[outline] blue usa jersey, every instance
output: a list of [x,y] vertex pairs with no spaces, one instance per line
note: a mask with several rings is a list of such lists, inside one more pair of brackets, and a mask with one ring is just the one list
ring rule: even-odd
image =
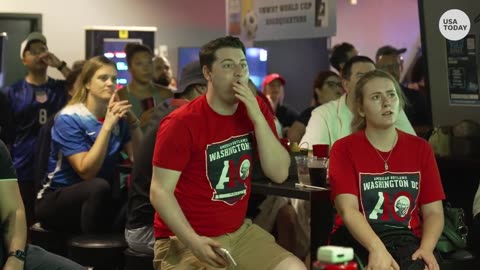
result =
[[7,97],[10,111],[13,116],[13,127],[12,134],[14,138],[11,153],[19,181],[33,181],[34,151],[38,134],[40,129],[47,121],[50,116],[55,114],[66,104],[67,96],[63,80],[57,80],[49,78],[46,84],[40,85],[34,85],[30,84],[24,79],[10,86],[6,87],[3,91]]
[[[44,183],[44,188],[50,191],[59,188],[69,186],[82,181],[81,177],[77,174],[69,162],[67,157],[83,152],[88,152],[93,145],[102,127],[103,123],[97,120],[93,114],[82,103],[66,106],[56,117],[54,125],[51,133],[52,135],[51,148],[48,167],[48,176]],[[108,145],[106,155],[100,170],[97,176],[108,180],[112,179],[116,166],[120,160],[120,153],[124,145],[130,141],[130,133],[126,121],[122,119],[117,124],[112,131]],[[43,192],[38,196],[40,197]]]

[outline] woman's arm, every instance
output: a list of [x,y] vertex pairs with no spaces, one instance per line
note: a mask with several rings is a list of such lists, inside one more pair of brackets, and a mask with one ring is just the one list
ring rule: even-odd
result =
[[421,210],[423,222],[423,229],[421,243],[420,248],[431,251],[435,249],[437,242],[439,238],[442,233],[444,225],[444,221],[443,208],[442,201],[436,201],[431,203],[425,204],[421,206]]
[[87,180],[93,179],[99,172],[103,164],[108,149],[111,132],[116,126],[119,120],[127,115],[130,110],[131,106],[127,101],[121,101],[117,95],[117,91],[116,90],[110,99],[106,112],[105,119],[99,133],[92,146],[88,151],[77,153],[67,157],[69,162],[73,168],[82,179]]
[[366,269],[389,269],[388,267],[398,270],[400,269],[398,265],[390,254],[381,240],[373,230],[363,215],[359,210],[358,197],[352,194],[338,194],[335,199],[335,206],[346,227],[355,240],[357,240],[369,253],[369,261]]
[[81,178],[85,180],[89,180],[95,178],[97,174],[100,170],[102,166],[105,159],[108,147],[112,129],[113,128],[106,125],[103,125],[95,141],[89,151],[79,153],[66,157],[72,167]]
[[428,267],[428,270],[439,270],[440,268],[433,253],[436,246],[438,240],[443,230],[444,222],[443,210],[442,201],[435,201],[430,203],[422,205],[421,208],[423,223],[423,231],[420,246],[415,252],[412,256],[412,260],[422,259]]

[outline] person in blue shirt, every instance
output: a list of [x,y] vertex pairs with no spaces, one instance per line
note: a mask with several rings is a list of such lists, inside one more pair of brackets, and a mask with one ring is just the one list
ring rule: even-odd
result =
[[133,148],[141,140],[142,134],[139,128],[139,121],[130,110],[131,106],[127,100],[120,101],[116,89],[117,71],[114,62],[103,56],[96,56],[86,62],[79,77],[76,82],[74,95],[65,108],[61,110],[57,116],[51,133],[52,137],[51,148],[48,167],[48,174],[44,182],[43,188],[38,192],[36,210],[37,218],[45,228],[60,231],[80,231],[86,233],[93,233],[111,230],[111,221],[115,212],[115,205],[113,205],[113,190],[118,190],[119,182],[116,166],[121,158],[121,151],[125,152],[133,162]]
[[64,86],[64,81],[51,78],[47,75],[47,71],[48,67],[55,67],[65,76],[69,75],[70,70],[64,61],[60,61],[53,53],[48,50],[46,37],[39,32],[33,32],[28,35],[21,45],[20,54],[23,63],[28,71],[26,77],[3,89],[9,104],[8,109],[13,117],[12,124],[6,136],[8,139],[6,144],[11,144],[11,153],[18,178],[19,187],[25,206],[28,226],[33,224],[34,202],[35,195],[34,190],[34,175],[33,171],[34,155],[34,151],[37,140],[37,136],[41,127],[46,123],[48,118],[56,113],[66,104],[67,98],[67,93]]

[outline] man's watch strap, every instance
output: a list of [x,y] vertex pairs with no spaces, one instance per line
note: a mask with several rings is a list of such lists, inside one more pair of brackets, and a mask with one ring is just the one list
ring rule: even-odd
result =
[[66,62],[64,61],[62,61],[60,66],[56,68],[59,70],[60,71],[66,66]]
[[12,251],[8,253],[8,257],[12,256],[22,261],[25,261],[26,257],[26,255],[24,251],[20,250],[14,250],[16,251]]

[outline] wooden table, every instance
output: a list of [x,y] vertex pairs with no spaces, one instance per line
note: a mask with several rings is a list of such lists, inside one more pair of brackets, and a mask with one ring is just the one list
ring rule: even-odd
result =
[[259,194],[285,197],[306,200],[311,202],[311,206],[310,210],[311,216],[310,222],[311,228],[311,237],[310,244],[312,263],[316,258],[316,252],[319,246],[326,245],[332,228],[334,215],[333,206],[330,199],[330,190],[328,189],[323,190],[303,188],[299,188],[295,187],[296,179],[289,179],[282,184],[276,184],[266,179],[264,180],[260,180],[252,181],[252,193]]

